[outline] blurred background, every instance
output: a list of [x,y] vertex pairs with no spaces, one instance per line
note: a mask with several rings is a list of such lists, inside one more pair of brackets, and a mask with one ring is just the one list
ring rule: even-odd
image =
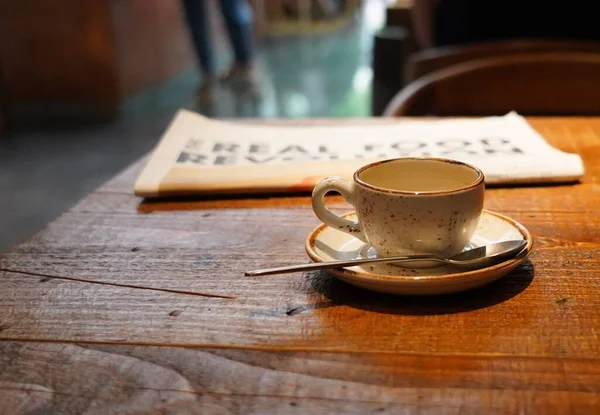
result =
[[[0,17],[0,207],[0,252],[28,237],[113,175],[152,149],[177,109],[186,108],[216,118],[333,117],[362,117],[371,115],[371,88],[373,73],[371,62],[373,35],[385,25],[386,9],[394,2],[382,0],[314,2],[309,9],[301,7],[307,2],[251,0],[256,56],[256,90],[219,85],[210,99],[199,99],[197,90],[203,79],[181,2],[174,0],[30,0],[18,2],[2,1]],[[225,23],[217,1],[206,0],[210,16],[210,29],[218,67],[225,70],[234,59]]]
[[569,3],[513,0],[491,1],[445,0],[0,0],[0,247],[0,252],[28,237],[122,169],[151,151],[177,110],[184,108],[215,118],[321,118],[436,115],[463,116],[500,115],[513,110],[525,115],[600,115],[600,29],[591,2],[576,0]]

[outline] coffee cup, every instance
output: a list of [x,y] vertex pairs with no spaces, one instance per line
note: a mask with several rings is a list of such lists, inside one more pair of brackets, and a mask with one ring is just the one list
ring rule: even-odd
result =
[[[312,205],[317,218],[331,227],[351,235],[373,247],[379,256],[431,254],[447,257],[460,253],[468,244],[474,233],[483,209],[485,185],[483,172],[474,166],[454,160],[435,158],[398,158],[368,164],[358,169],[350,181],[340,177],[327,177],[317,183],[312,194]],[[355,208],[357,220],[353,221],[338,216],[325,207],[324,196],[330,192],[338,192]]]

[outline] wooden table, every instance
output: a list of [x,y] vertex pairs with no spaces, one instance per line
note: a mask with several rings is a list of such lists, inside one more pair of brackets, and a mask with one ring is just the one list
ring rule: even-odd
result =
[[[0,412],[13,414],[37,410],[41,413],[243,413],[544,413],[598,413],[600,407],[600,271],[600,118],[529,119],[555,147],[583,155],[587,172],[581,184],[488,189],[486,207],[510,215],[528,227],[535,235],[536,247],[530,261],[506,278],[474,291],[434,298],[396,297],[359,290],[319,272],[256,278],[243,277],[243,271],[284,262],[307,262],[303,246],[305,235],[319,222],[311,211],[308,197],[236,198],[145,202],[132,195],[132,184],[142,164],[138,163],[98,189],[35,236],[0,257]],[[339,212],[349,209],[340,198],[331,201]]]

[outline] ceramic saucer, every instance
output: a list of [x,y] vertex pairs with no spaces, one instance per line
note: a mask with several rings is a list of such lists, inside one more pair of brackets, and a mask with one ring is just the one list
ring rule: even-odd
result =
[[[463,271],[447,266],[414,269],[401,267],[390,264],[372,264],[329,270],[331,274],[343,281],[364,288],[385,293],[415,295],[427,295],[451,293],[478,287],[503,277],[526,260],[533,247],[533,239],[530,233],[523,225],[508,217],[488,210],[484,210],[473,237],[465,249],[475,248],[486,244],[515,239],[523,239],[528,243],[523,251],[515,257],[495,265],[472,271]],[[308,256],[315,262],[371,257],[376,254],[372,247],[352,236],[323,224],[314,229],[307,238],[305,246]],[[357,214],[351,213],[343,216],[348,219],[355,220]]]

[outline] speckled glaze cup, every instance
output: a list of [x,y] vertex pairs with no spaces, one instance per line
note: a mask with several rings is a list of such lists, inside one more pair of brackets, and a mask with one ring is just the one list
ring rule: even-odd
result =
[[[433,254],[448,257],[463,251],[473,235],[483,208],[485,185],[482,170],[468,164],[452,160],[432,158],[400,158],[378,162],[364,166],[355,172],[352,181],[337,177],[329,177],[320,181],[313,190],[312,203],[316,216],[327,225],[349,234],[371,245],[381,256],[423,254]],[[329,192],[338,192],[355,207],[358,218],[356,222],[341,218],[324,207],[324,196]]]

